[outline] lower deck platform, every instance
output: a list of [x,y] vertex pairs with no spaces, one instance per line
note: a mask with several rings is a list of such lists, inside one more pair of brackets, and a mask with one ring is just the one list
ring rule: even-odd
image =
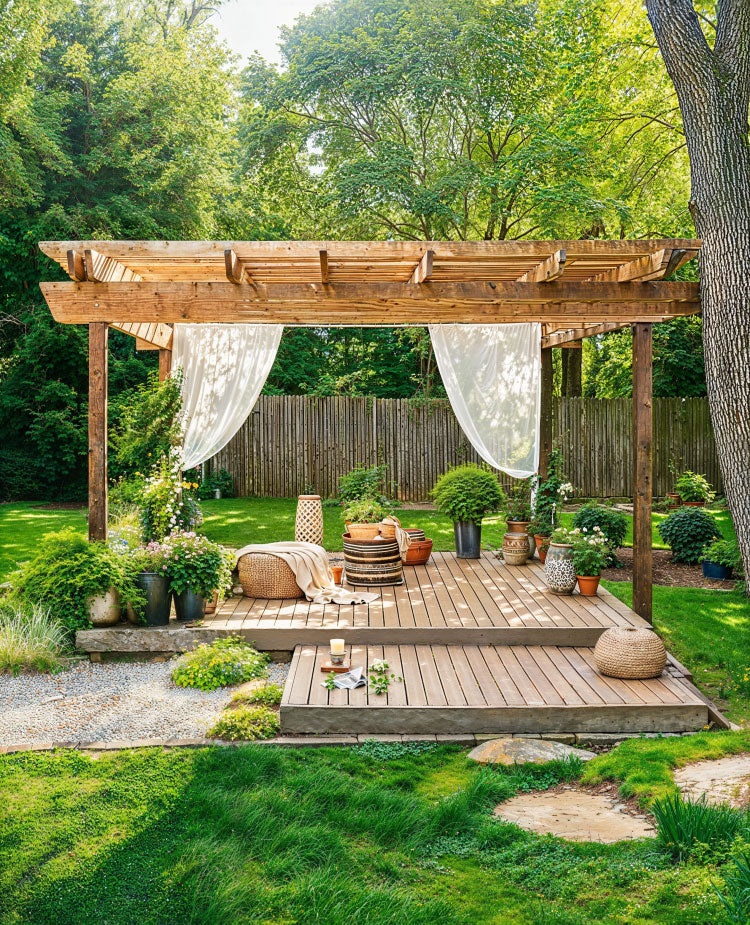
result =
[[374,659],[385,659],[395,677],[385,694],[376,694],[369,685],[352,690],[327,690],[321,665],[328,657],[328,648],[305,644],[296,647],[281,706],[282,733],[406,734],[624,732],[682,732],[702,729],[708,722],[708,706],[690,682],[673,669],[657,679],[626,681],[604,677],[596,671],[592,648],[559,646],[441,645],[352,645],[347,648],[353,667],[369,667]]

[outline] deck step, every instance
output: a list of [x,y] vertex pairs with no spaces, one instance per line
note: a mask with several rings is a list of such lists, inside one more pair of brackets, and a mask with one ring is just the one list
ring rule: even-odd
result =
[[386,694],[378,695],[369,687],[349,691],[325,688],[321,664],[328,656],[327,646],[302,645],[296,646],[281,705],[281,734],[414,734],[602,732],[681,732],[701,729],[708,723],[708,708],[688,681],[669,672],[656,680],[626,681],[602,677],[595,668],[592,647],[544,645],[537,646],[404,644],[377,645],[351,644],[348,651],[353,665],[368,668],[373,659],[385,659],[400,681],[392,681]]

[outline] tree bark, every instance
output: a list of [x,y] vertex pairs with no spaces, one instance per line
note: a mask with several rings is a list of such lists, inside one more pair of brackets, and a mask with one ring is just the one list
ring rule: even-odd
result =
[[690,0],[647,0],[648,14],[668,72],[674,84],[682,114],[691,169],[691,213],[703,245],[699,257],[704,347],[708,398],[726,496],[738,536],[746,574],[750,576],[750,149],[748,135],[748,111],[750,104],[750,3],[746,0],[723,0],[717,7],[717,26],[714,47],[709,46]]
[[572,348],[565,348],[561,350],[562,366],[562,374],[561,395],[564,397],[581,397],[582,393],[582,349]]

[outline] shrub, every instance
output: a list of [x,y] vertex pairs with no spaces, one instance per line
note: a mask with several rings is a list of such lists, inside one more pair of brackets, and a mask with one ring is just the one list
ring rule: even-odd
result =
[[181,379],[179,375],[173,375],[160,383],[157,371],[151,371],[145,384],[138,387],[127,402],[122,402],[123,408],[118,425],[112,437],[116,463],[128,474],[147,471],[153,461],[169,454],[171,449],[179,445],[181,441],[181,431],[179,416],[182,407],[181,388]]
[[383,465],[366,468],[359,465],[348,473],[339,477],[339,492],[342,503],[347,504],[365,498],[378,498],[381,502],[386,500],[385,493],[385,484],[388,466]]
[[202,644],[192,651],[181,656],[172,674],[172,679],[177,686],[211,690],[264,676],[269,658],[246,643],[239,637],[230,636],[218,639],[210,644]]
[[532,517],[531,494],[531,484],[530,479],[524,479],[516,483],[511,490],[507,505],[507,521],[526,522],[531,521]]
[[358,501],[354,501],[347,505],[344,511],[344,516],[346,521],[354,523],[376,523],[380,521],[389,514],[389,509],[373,498],[364,498]]
[[438,510],[446,515],[454,521],[472,522],[479,525],[486,514],[499,511],[504,495],[496,476],[486,468],[471,464],[451,468],[438,479],[432,492]]
[[658,528],[660,535],[670,548],[675,561],[690,564],[694,564],[698,562],[705,548],[715,540],[722,538],[717,522],[708,512],[698,508],[683,508],[675,511],[659,524]]
[[258,703],[268,706],[278,706],[281,702],[283,695],[283,687],[272,682],[268,682],[252,691],[246,693],[239,690],[232,698],[232,702]]
[[589,533],[593,532],[595,527],[599,528],[605,537],[607,546],[613,551],[623,546],[627,530],[628,521],[625,515],[614,508],[593,503],[587,503],[575,514],[573,522],[574,526]]
[[750,850],[745,852],[732,859],[733,866],[725,875],[725,892],[716,891],[724,907],[730,922],[742,925],[750,921]]
[[214,497],[215,490],[220,489],[223,498],[229,498],[233,496],[233,480],[231,474],[224,468],[209,474],[205,479],[201,479],[199,467],[184,472],[184,476],[186,481],[197,486],[196,492],[199,500],[206,500]]
[[715,495],[710,484],[704,475],[695,473],[689,470],[687,470],[680,474],[675,483],[675,490],[683,502],[699,502],[708,503],[714,499]]
[[208,737],[232,741],[241,740],[246,741],[271,738],[280,730],[280,721],[278,715],[272,710],[265,706],[229,710],[222,714],[208,733]]
[[223,594],[231,585],[233,555],[221,545],[212,542],[206,537],[190,532],[176,531],[165,539],[160,548],[164,551],[171,591],[180,594],[188,590],[210,600],[216,590]]
[[657,825],[657,835],[661,848],[676,860],[685,861],[694,853],[718,852],[723,848],[727,850],[738,836],[750,837],[750,813],[724,805],[716,806],[709,805],[703,796],[699,801],[683,800],[679,794],[672,794],[653,802],[652,809]]
[[0,670],[10,670],[15,676],[21,669],[30,668],[47,672],[53,671],[59,667],[59,658],[65,646],[65,630],[61,623],[50,618],[49,610],[38,604],[7,606],[0,607]]
[[741,555],[737,541],[733,540],[730,541],[722,539],[714,542],[708,547],[700,557],[699,561],[708,561],[732,570],[740,576],[743,572],[743,564]]
[[105,544],[90,542],[70,529],[45,535],[40,542],[37,554],[12,577],[12,601],[28,605],[43,604],[71,633],[90,625],[87,603],[89,598],[105,594],[111,587],[118,591],[123,603],[139,604],[143,598],[133,584],[132,575],[125,565],[124,557],[112,551]]

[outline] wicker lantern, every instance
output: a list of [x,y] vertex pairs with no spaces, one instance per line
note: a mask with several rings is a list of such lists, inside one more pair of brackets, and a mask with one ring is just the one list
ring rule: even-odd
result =
[[323,546],[323,516],[321,499],[319,495],[299,495],[295,525],[295,541],[307,542]]

